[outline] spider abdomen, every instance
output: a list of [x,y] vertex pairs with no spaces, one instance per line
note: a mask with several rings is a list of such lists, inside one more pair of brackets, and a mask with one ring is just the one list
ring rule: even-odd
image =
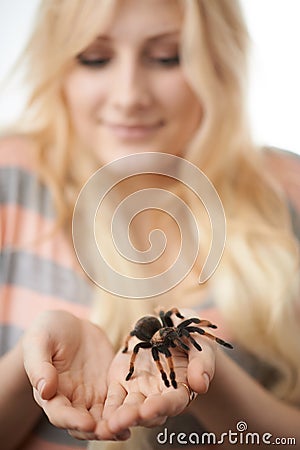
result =
[[151,339],[157,332],[162,326],[160,322],[157,317],[151,316],[145,316],[138,320],[133,331],[134,336],[135,336],[142,341],[150,341]]

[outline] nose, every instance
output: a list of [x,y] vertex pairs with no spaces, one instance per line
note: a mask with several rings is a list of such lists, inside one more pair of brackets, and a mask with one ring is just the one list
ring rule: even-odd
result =
[[152,96],[151,93],[151,87],[145,70],[141,63],[137,59],[135,56],[125,55],[116,63],[114,77],[114,81],[111,93],[111,101],[114,108],[127,113],[134,113],[137,111],[141,111],[147,108],[151,103]]

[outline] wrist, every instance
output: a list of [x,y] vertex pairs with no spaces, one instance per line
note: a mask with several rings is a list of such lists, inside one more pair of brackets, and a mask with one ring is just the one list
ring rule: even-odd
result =
[[12,381],[15,385],[16,389],[23,393],[28,390],[28,391],[32,396],[31,386],[24,366],[23,347],[23,337],[17,343],[11,350],[7,355],[8,363],[14,368],[12,376]]

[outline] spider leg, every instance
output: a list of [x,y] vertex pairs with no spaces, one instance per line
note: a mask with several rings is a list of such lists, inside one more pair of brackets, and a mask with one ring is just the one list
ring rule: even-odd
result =
[[170,385],[169,380],[168,382],[167,376],[160,361],[159,356],[159,352],[156,346],[151,348],[152,355],[157,367],[161,374],[161,376],[163,380],[166,387],[169,387]]
[[169,374],[172,386],[176,389],[177,389],[176,374],[175,375],[173,360],[172,355],[168,348],[164,348],[160,350],[165,354],[169,369]]
[[174,325],[171,315],[174,314],[179,318],[183,319],[184,318],[177,308],[174,307],[166,312],[165,313],[162,309],[159,313],[160,318],[164,327],[173,327]]
[[128,350],[128,345],[130,338],[134,336],[135,335],[135,331],[133,329],[127,337],[124,344],[124,350],[123,348],[122,353],[126,353]]
[[208,327],[215,329],[217,328],[217,325],[214,324],[209,321],[204,319],[200,319],[199,325],[201,326]]
[[159,314],[161,321],[163,325],[163,327],[172,327],[175,325],[170,317],[171,316],[167,316],[167,313],[163,312],[165,311],[160,311]]
[[128,381],[131,377],[134,371],[134,365],[137,354],[139,352],[140,348],[145,348],[143,349],[151,348],[152,344],[149,342],[141,342],[137,344],[136,344],[133,350],[131,357],[130,363],[129,372],[126,377],[126,381]]
[[206,320],[202,320],[198,318],[191,318],[184,321],[178,325],[177,329],[185,328],[191,324],[200,324],[198,325],[216,329],[218,327],[210,322],[211,321]]
[[185,328],[185,329],[180,330],[181,332],[180,334],[183,336],[187,337],[194,346],[198,351],[202,351],[202,348],[194,338],[190,335],[190,331]]
[[181,347],[184,351],[189,351],[189,349],[188,345],[185,344],[181,339],[177,337],[178,338],[174,339],[178,344],[177,346]]
[[202,335],[207,337],[215,341],[219,344],[231,349],[233,349],[233,346],[229,343],[220,338],[217,337],[207,332],[201,328],[195,327],[187,327],[188,332],[195,332]]
[[177,308],[176,309],[175,307],[170,310],[166,312],[165,316],[169,318],[173,314],[175,314],[178,318],[183,319],[184,317]]

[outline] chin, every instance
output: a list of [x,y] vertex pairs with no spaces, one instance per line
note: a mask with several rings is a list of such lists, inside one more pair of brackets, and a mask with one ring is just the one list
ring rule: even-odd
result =
[[113,149],[107,145],[106,148],[105,146],[106,151],[101,150],[101,152],[95,151],[99,158],[103,164],[108,164],[116,160],[130,155],[139,154],[145,154],[150,152],[153,153],[162,153],[163,151],[159,149],[155,148],[151,146],[128,146],[124,147],[122,146]]

